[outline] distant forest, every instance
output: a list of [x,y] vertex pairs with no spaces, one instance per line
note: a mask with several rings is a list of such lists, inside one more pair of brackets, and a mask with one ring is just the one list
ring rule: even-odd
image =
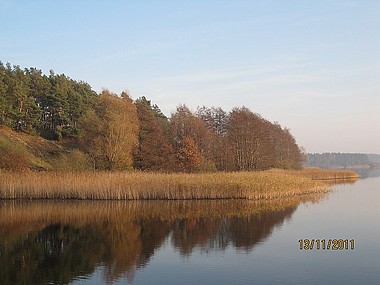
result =
[[228,112],[218,107],[199,107],[193,112],[185,105],[179,105],[169,118],[162,113],[159,107],[143,96],[133,101],[126,91],[118,95],[106,90],[98,94],[86,82],[74,80],[63,74],[55,74],[52,70],[48,76],[36,68],[22,69],[18,66],[0,63],[0,125],[5,125],[18,132],[23,132],[61,143],[71,142],[71,151],[80,158],[84,155],[90,161],[93,169],[106,170],[127,170],[133,169],[157,171],[177,171],[190,172],[213,171],[239,171],[262,170],[272,168],[300,168],[304,157],[302,152],[289,130],[267,120],[245,107],[237,107]]
[[307,156],[307,160],[304,166],[310,167],[333,168],[344,168],[367,167],[376,167],[380,166],[380,155],[378,154],[349,153],[309,153]]

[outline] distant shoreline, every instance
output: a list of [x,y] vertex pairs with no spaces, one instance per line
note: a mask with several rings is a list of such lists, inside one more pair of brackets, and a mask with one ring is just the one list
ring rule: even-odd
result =
[[225,172],[192,174],[178,173],[124,172],[27,172],[20,173],[16,172],[0,172],[0,199],[51,199],[62,200],[66,199],[89,200],[178,200],[213,199],[240,199],[257,200],[282,198],[314,193],[328,192],[331,182],[342,180],[358,179],[359,175],[351,170],[326,170],[314,168],[299,170],[285,170],[275,169],[257,172]]
[[306,167],[317,167],[327,169],[371,169],[380,167],[380,154],[368,153],[307,153],[307,160],[303,166]]

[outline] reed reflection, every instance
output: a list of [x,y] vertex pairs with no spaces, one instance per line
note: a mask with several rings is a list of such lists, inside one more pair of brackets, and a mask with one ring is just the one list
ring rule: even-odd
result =
[[293,214],[299,204],[306,201],[317,202],[323,196],[301,196],[297,198],[278,201],[260,202],[241,200],[181,201],[102,201],[84,202],[78,201],[48,202],[44,201],[38,202],[0,201],[0,279],[3,284],[40,284],[55,283],[66,284],[81,276],[89,275],[101,265],[104,269],[104,282],[111,282],[125,276],[131,282],[137,270],[147,265],[150,259],[170,236],[173,246],[183,255],[189,255],[196,249],[215,251],[224,250],[228,245],[249,252],[259,243],[269,237],[275,227],[280,225]]

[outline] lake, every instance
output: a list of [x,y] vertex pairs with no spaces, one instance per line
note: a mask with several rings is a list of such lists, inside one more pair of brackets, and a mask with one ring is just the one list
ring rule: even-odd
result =
[[380,284],[380,176],[367,174],[365,178],[353,183],[334,185],[331,193],[318,196],[303,196],[277,201],[261,202],[238,200],[185,201],[90,201],[0,201],[0,284]]

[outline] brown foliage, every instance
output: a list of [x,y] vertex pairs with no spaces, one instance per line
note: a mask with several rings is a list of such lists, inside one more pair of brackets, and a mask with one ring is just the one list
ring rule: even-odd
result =
[[247,170],[263,170],[271,168],[300,168],[302,159],[302,154],[294,138],[290,133],[288,129],[283,129],[278,124],[269,122],[259,115],[254,113],[246,107],[235,108],[228,114],[219,108],[209,108],[203,107],[197,109],[197,116],[202,119],[205,125],[211,133],[207,136],[211,142],[211,158],[215,163],[218,170],[236,171]]
[[136,101],[137,113],[140,124],[140,128],[138,138],[139,140],[139,144],[134,153],[134,167],[141,170],[167,171],[174,170],[174,150],[170,144],[168,138],[165,136],[163,127],[158,118],[155,117],[155,114],[149,102],[144,97]]
[[179,162],[179,166],[181,170],[181,171],[188,172],[194,172],[199,165],[200,165],[202,158],[201,156],[197,145],[191,137],[185,137],[183,138],[182,146],[178,151],[177,155]]
[[172,114],[170,121],[173,140],[173,146],[176,151],[178,159],[179,167],[181,171],[190,172],[199,171],[202,169],[208,171],[215,171],[215,164],[213,160],[213,144],[215,136],[213,134],[207,127],[202,119],[202,118],[195,116],[185,105],[177,106],[176,112]]
[[81,123],[82,131],[82,143],[94,160],[97,169],[101,169],[114,170],[131,169],[133,164],[132,153],[138,142],[137,136],[139,125],[135,106],[127,93],[123,92],[120,97],[108,91],[103,91],[100,96],[94,110],[90,110],[84,117]]

